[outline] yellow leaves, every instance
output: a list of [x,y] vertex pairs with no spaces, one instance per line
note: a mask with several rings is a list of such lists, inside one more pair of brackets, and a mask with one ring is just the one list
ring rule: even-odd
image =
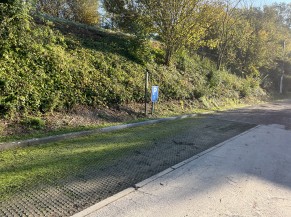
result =
[[261,40],[266,41],[269,37],[269,35],[267,31],[265,30],[261,30],[258,32],[258,36]]
[[97,1],[89,0],[81,0],[76,2],[76,16],[78,17],[78,21],[80,21],[80,22],[92,25],[97,24],[99,21],[99,16],[97,11],[98,7],[98,3]]
[[210,39],[205,42],[205,46],[210,47],[208,48],[213,49],[217,47],[219,43],[219,40],[217,39]]
[[207,7],[202,0],[186,0],[182,1],[162,0],[158,1],[154,0],[146,0],[142,1],[145,6],[147,13],[152,19],[155,24],[158,33],[167,48],[166,53],[167,53],[165,61],[168,65],[172,54],[181,48],[185,46],[190,45],[197,48],[203,43],[203,39],[206,34],[207,30],[211,25],[208,16],[207,12],[211,11],[211,7]]

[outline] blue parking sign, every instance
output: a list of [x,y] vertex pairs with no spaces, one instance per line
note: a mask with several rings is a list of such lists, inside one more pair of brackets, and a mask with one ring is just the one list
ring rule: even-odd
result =
[[152,86],[151,101],[155,103],[156,102],[158,101],[159,89],[159,87],[157,86]]

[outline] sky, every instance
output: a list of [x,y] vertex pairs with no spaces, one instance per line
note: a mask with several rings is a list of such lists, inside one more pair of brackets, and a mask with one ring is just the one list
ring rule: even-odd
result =
[[266,4],[281,3],[291,3],[291,0],[263,0],[260,2],[264,2]]
[[255,6],[272,5],[270,4],[279,3],[291,3],[291,0],[254,0],[252,1]]

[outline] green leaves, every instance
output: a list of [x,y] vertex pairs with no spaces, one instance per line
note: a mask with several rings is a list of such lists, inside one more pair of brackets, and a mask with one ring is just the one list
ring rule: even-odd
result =
[[[9,7],[13,10],[8,10],[6,6],[0,6],[0,13],[4,14],[0,24],[1,31],[0,36],[0,115],[8,118],[28,116],[35,116],[45,113],[61,110],[67,110],[79,105],[96,106],[115,106],[130,102],[142,102],[144,98],[144,74],[146,69],[150,69],[151,77],[151,84],[160,86],[160,100],[199,100],[213,97],[220,98],[226,97],[237,98],[241,95],[248,96],[257,86],[252,83],[256,76],[250,76],[248,83],[234,75],[216,70],[213,62],[206,58],[202,59],[197,55],[184,49],[177,49],[180,51],[172,54],[177,64],[169,67],[160,64],[164,53],[162,43],[155,41],[148,41],[141,37],[134,37],[130,35],[111,33],[67,22],[56,20],[52,23],[39,21],[39,17],[33,19],[29,15],[28,10],[21,9],[17,5]],[[204,28],[201,33],[195,33],[193,37],[186,42],[193,43],[193,38],[197,39],[203,34]],[[59,29],[63,31],[64,36],[53,27],[58,25]],[[256,73],[256,66],[251,70]],[[242,91],[242,84],[246,84],[244,89]]]
[[99,23],[99,16],[98,9],[99,1],[91,0],[54,0],[50,1],[42,0],[37,0],[35,4],[37,9],[36,8],[37,13],[42,13],[57,17],[75,21],[89,25],[95,25]]

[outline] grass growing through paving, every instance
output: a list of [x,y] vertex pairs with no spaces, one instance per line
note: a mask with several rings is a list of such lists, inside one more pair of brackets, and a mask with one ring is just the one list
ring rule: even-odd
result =
[[131,154],[136,150],[140,148],[150,147],[153,143],[186,130],[192,125],[199,123],[192,118],[180,120],[141,127],[122,130],[110,133],[104,133],[88,137],[81,138],[39,146],[4,151],[0,153],[0,200],[7,198],[16,193],[31,188],[36,185],[52,184],[57,181],[71,175],[76,175],[81,170],[91,165],[95,165],[101,167],[113,161]]

